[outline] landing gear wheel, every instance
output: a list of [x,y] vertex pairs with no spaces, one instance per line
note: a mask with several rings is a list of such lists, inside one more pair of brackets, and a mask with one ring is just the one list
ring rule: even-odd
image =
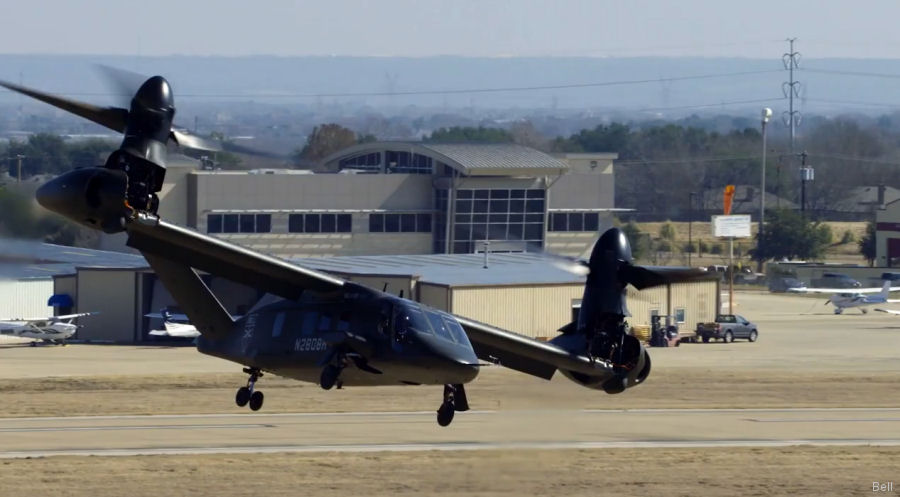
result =
[[240,407],[245,407],[250,400],[252,393],[249,388],[245,387],[240,387],[237,391],[235,398],[236,405]]
[[723,339],[725,343],[731,343],[733,340],[733,335],[731,331],[726,331],[725,335],[724,335]]
[[444,427],[449,425],[452,421],[454,417],[455,412],[455,408],[453,402],[444,402],[440,407],[437,412],[437,421],[440,426]]
[[339,367],[334,365],[327,365],[323,370],[320,379],[320,386],[325,390],[329,390],[334,387],[342,370],[343,369]]
[[749,342],[754,342],[757,340],[758,334],[756,330],[751,330],[750,334],[748,338]]
[[249,399],[249,406],[252,411],[258,411],[262,407],[264,399],[264,394],[260,391],[256,391],[252,393]]

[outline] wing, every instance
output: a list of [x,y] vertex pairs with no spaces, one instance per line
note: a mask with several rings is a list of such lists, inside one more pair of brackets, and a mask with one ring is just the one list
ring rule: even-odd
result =
[[143,252],[213,274],[290,299],[297,299],[304,290],[327,292],[340,290],[346,282],[342,279],[320,272],[302,267],[272,256],[264,255],[210,236],[160,220],[152,219],[128,223],[128,245]]
[[589,375],[612,374],[612,366],[605,362],[593,360],[586,356],[571,353],[553,344],[536,340],[529,337],[458,316],[454,316],[466,332],[476,354],[481,359],[497,363],[502,366],[546,379],[550,379],[558,368],[582,373]]
[[66,315],[54,316],[50,318],[53,321],[59,321],[70,320],[81,317],[95,315],[99,314],[99,312],[85,312],[87,313],[82,313]]
[[876,308],[873,310],[889,314],[900,315],[900,311],[896,310],[883,309],[879,308]]
[[828,294],[851,293],[858,293],[856,289],[822,288],[810,288],[804,287],[802,288],[788,288],[786,292],[795,293],[819,293]]

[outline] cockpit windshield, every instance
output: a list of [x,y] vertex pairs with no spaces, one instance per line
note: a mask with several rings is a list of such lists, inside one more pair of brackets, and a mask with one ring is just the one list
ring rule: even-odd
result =
[[424,333],[432,334],[433,332],[428,320],[423,312],[419,309],[410,304],[405,303],[400,305],[395,306],[395,328],[398,333],[405,333],[412,330]]

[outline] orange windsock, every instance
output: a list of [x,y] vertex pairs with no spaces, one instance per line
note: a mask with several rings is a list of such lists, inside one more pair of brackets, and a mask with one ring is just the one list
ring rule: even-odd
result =
[[734,196],[735,190],[735,185],[726,185],[724,192],[723,202],[724,210],[724,215],[730,215],[732,206],[732,201]]

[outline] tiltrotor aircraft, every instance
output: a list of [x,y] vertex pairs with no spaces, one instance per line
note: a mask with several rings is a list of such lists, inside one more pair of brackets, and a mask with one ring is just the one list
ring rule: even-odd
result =
[[[599,237],[588,261],[573,262],[588,271],[579,318],[563,327],[560,335],[546,343],[439,310],[254,251],[167,222],[157,215],[158,197],[164,179],[167,143],[170,139],[189,148],[214,148],[218,145],[172,128],[175,111],[172,89],[164,77],[147,78],[131,99],[130,108],[103,108],[1,82],[2,86],[38,99],[125,134],[122,144],[102,166],[69,171],[43,185],[36,193],[39,204],[81,224],[108,233],[127,232],[128,245],[140,251],[199,332],[198,351],[241,364],[250,378],[236,393],[236,404],[260,410],[264,397],[255,387],[263,371],[331,387],[374,385],[443,385],[443,396],[436,418],[441,427],[451,423],[455,412],[469,409],[464,385],[476,378],[483,360],[549,380],[557,370],[576,383],[615,395],[646,380],[652,361],[639,341],[626,333],[625,285],[641,288],[704,277],[701,271],[633,266],[629,243],[621,230],[612,228]],[[239,319],[231,316],[197,274],[199,270],[265,291],[270,294]]]

